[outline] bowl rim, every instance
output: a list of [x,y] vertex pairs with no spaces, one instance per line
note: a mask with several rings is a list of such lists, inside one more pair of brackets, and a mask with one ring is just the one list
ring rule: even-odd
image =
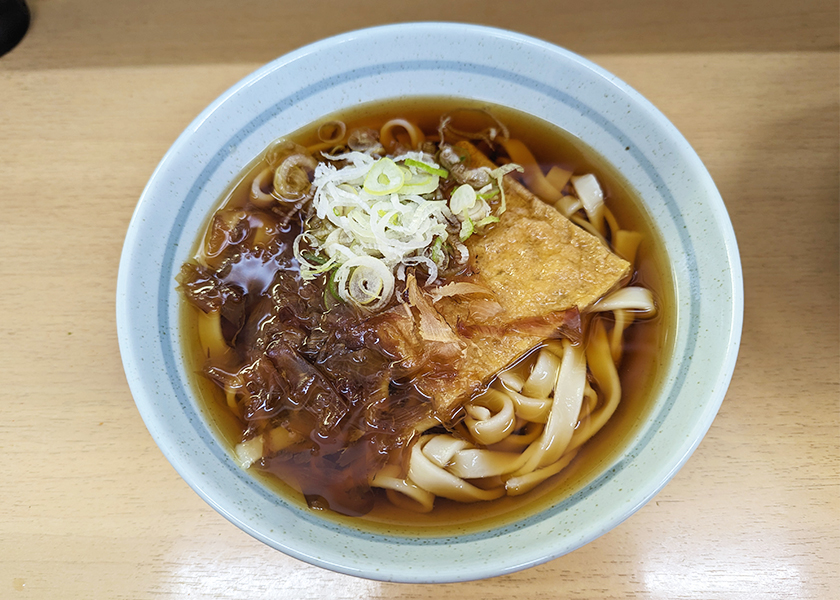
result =
[[[264,543],[305,561],[343,573],[390,581],[443,582],[477,579],[512,572],[544,562],[571,551],[596,538],[619,524],[646,503],[668,483],[697,447],[711,424],[722,402],[737,359],[743,320],[743,283],[736,239],[723,202],[707,170],[686,140],[659,110],[629,86],[604,69],[573,53],[548,42],[510,31],[477,25],[429,22],[392,24],[352,31],[315,42],[284,55],[263,66],[230,87],[196,117],[164,155],[145,188],[136,207],[129,226],[121,258],[117,284],[117,326],[120,349],[130,389],[143,419],[163,453],[189,485],[209,504],[229,520]],[[220,499],[191,467],[183,450],[165,439],[155,403],[148,401],[149,391],[138,363],[143,357],[137,355],[135,342],[137,318],[129,298],[136,269],[135,260],[140,249],[140,236],[145,207],[155,192],[155,186],[178,155],[183,152],[190,138],[210,121],[219,109],[252,86],[288,65],[303,58],[333,52],[343,45],[384,36],[401,35],[420,36],[424,34],[453,35],[462,36],[466,34],[524,45],[572,62],[608,82],[640,108],[654,117],[684,154],[685,158],[701,177],[698,183],[706,190],[711,209],[717,217],[728,268],[728,285],[732,292],[730,321],[727,325],[726,352],[718,367],[711,398],[706,407],[703,420],[694,425],[677,455],[661,464],[656,477],[634,497],[633,504],[616,512],[580,539],[554,552],[525,560],[509,560],[504,564],[477,566],[463,575],[445,575],[437,578],[430,572],[404,573],[359,569],[331,558],[320,557],[285,546],[273,537],[243,521],[225,498]]]

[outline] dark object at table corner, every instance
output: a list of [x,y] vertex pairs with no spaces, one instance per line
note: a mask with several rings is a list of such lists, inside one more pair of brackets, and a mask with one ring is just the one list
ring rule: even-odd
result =
[[31,17],[29,8],[24,0],[0,0],[0,56],[4,55],[14,48],[22,39],[26,33],[29,27]]

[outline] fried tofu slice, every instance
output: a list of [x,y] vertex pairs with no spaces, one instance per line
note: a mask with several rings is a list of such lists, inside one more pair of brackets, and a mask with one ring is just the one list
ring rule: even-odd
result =
[[[471,236],[466,243],[471,255],[471,282],[489,290],[491,298],[467,294],[441,298],[436,301],[424,293],[411,303],[390,311],[379,331],[380,341],[406,374],[416,378],[418,389],[431,398],[436,414],[445,419],[451,417],[464,402],[487,386],[498,372],[520,359],[546,339],[561,334],[571,337],[580,334],[580,313],[618,284],[629,272],[630,264],[612,253],[594,236],[576,226],[553,207],[540,200],[509,175],[503,179],[507,210],[484,234]],[[460,143],[469,154],[471,168],[494,165],[470,143]],[[437,319],[435,330],[449,333],[432,339],[424,332],[430,319]],[[496,310],[487,310],[487,302],[495,303]]]
[[418,390],[430,398],[436,415],[444,421],[449,420],[463,403],[473,395],[482,392],[494,375],[543,341],[544,337],[514,332],[480,332],[470,337],[461,337],[456,341],[443,342],[426,340],[420,335],[417,317],[398,308],[382,316],[382,326],[378,330],[379,343],[395,360],[395,373],[412,378]]
[[[507,209],[497,224],[482,235],[471,236],[466,242],[481,284],[488,287],[505,310],[504,319],[511,320],[544,315],[551,312],[568,310],[574,307],[584,310],[608,292],[629,273],[630,264],[607,249],[600,240],[571,222],[556,209],[538,198],[510,176],[505,176],[504,183]],[[471,166],[496,167],[470,143],[460,143],[470,156]]]

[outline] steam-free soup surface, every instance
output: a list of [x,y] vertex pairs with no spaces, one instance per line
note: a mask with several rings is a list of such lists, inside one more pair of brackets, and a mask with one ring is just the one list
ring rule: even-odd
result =
[[[185,294],[184,328],[197,375],[195,383],[210,418],[233,449],[259,439],[260,455],[248,469],[290,502],[303,502],[333,518],[364,517],[365,522],[399,524],[402,529],[456,524],[468,528],[492,520],[509,519],[561,499],[598,473],[628,442],[648,408],[648,400],[655,391],[657,367],[666,357],[670,286],[663,263],[664,254],[638,203],[620,177],[576,140],[542,121],[501,107],[490,107],[491,114],[534,154],[544,175],[556,167],[575,174],[594,174],[602,187],[614,225],[603,225],[608,245],[617,222],[621,230],[639,232],[643,240],[621,285],[653,290],[658,316],[638,321],[625,329],[617,368],[621,379],[621,401],[604,428],[572,455],[567,466],[523,496],[507,496],[473,505],[437,496],[432,512],[415,512],[410,499],[393,504],[395,492],[370,485],[377,474],[392,473],[405,480],[413,447],[435,435],[476,444],[464,422],[482,410],[462,399],[443,408],[433,397],[458,377],[451,365],[464,364],[438,347],[409,355],[395,340],[415,306],[409,301],[408,281],[453,325],[453,331],[475,345],[479,328],[464,328],[463,306],[474,308],[494,298],[454,297],[434,300],[432,291],[452,282],[482,281],[473,256],[463,264],[450,258],[434,282],[427,282],[429,273],[419,264],[403,272],[392,300],[373,313],[340,300],[329,273],[303,280],[294,243],[313,221],[308,199],[263,207],[253,203],[254,180],[266,169],[266,160],[259,156],[231,187],[198,243],[195,260],[184,267],[180,280]],[[525,381],[543,355],[562,363],[564,349],[579,348],[582,357],[595,329],[609,338],[616,312],[592,313],[585,307],[564,312],[539,333],[507,330],[498,342],[503,349],[518,343],[526,350],[512,362],[506,381]],[[429,138],[436,139],[443,114],[475,104],[459,100],[423,98],[363,107],[329,118],[284,138],[306,147],[341,153],[318,139],[334,134],[332,122],[340,120],[349,132],[369,128],[378,132],[386,121],[398,117],[417,125]],[[482,112],[458,111],[451,123],[453,142],[460,133],[498,129],[495,121]],[[474,138],[467,142],[497,165],[512,161],[503,144]],[[407,130],[395,126],[390,155],[414,149]],[[504,391],[508,385],[493,377],[475,383],[468,396],[479,397],[488,386]],[[471,249],[507,221],[490,222],[465,242]],[[580,430],[598,413],[600,400],[584,400]],[[206,344],[208,327],[216,326],[224,345]],[[589,367],[586,378],[593,394],[603,394]],[[448,179],[440,187],[444,199],[460,185]],[[483,490],[499,482],[466,479]],[[563,197],[572,197],[575,188],[568,182]],[[498,211],[498,197],[487,204]],[[545,203],[554,220],[554,204]],[[518,252],[515,238],[508,252]],[[586,218],[582,208],[574,219]]]

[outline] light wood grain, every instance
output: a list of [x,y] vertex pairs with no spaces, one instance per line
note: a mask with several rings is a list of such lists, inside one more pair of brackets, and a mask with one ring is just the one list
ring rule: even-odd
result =
[[608,53],[835,50],[838,42],[837,4],[824,0],[799,0],[795,2],[755,0],[710,0],[690,3],[667,0],[574,2],[567,0],[520,0],[513,2],[478,0],[424,0],[421,5],[405,0],[357,0],[338,9],[331,0],[310,0],[306,2],[278,2],[270,0],[240,0],[233,5],[227,0],[146,0],[141,3],[107,0],[30,0],[37,27],[32,36],[49,43],[26,42],[28,49],[7,61],[11,68],[41,68],[79,66],[265,62],[306,43],[352,29],[405,21],[444,21],[471,22],[515,30],[552,41],[583,54]]
[[438,586],[384,584],[338,575],[283,556],[247,536],[205,505],[168,465],[139,418],[122,373],[115,332],[115,281],[123,236],[140,192],[161,156],[189,121],[220,93],[262,63],[298,45],[354,27],[412,18],[414,3],[358,3],[358,10],[318,14],[297,3],[247,1],[239,11],[226,2],[125,2],[33,0],[35,19],[24,44],[0,60],[0,235],[2,411],[0,422],[0,598],[410,598],[458,597],[464,600],[507,598],[832,598],[840,596],[840,449],[838,275],[838,115],[840,95],[837,3],[730,3],[610,2],[426,3],[433,12],[420,18],[472,21],[511,28],[572,47],[636,87],[674,122],[701,156],[719,187],[738,235],[745,276],[746,310],[742,349],[729,393],[711,430],[689,462],[653,501],[616,529],[574,553],[526,571],[488,581]]

